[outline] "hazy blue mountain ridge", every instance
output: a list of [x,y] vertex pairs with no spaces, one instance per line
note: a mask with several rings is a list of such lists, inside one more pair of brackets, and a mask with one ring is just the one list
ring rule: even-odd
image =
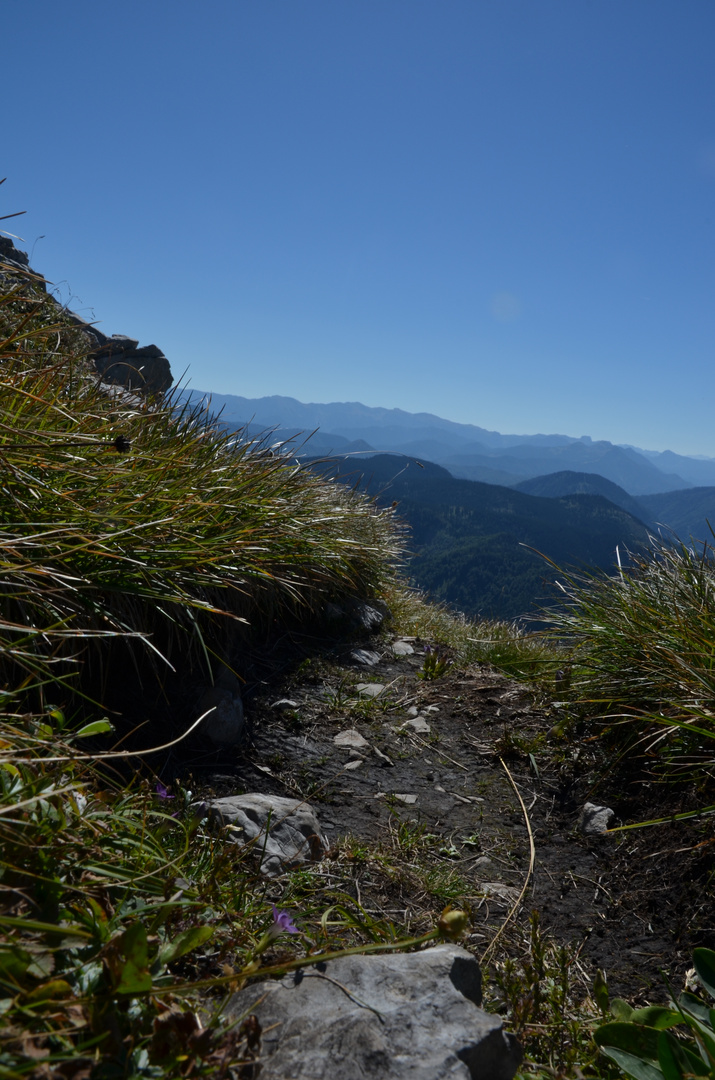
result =
[[715,544],[715,538],[710,526],[715,527],[715,487],[694,487],[684,491],[663,492],[658,494],[641,496],[637,500],[655,526],[663,526],[665,537],[671,532],[686,543],[692,540]]
[[194,390],[182,392],[193,402],[210,397],[213,411],[222,410],[223,421],[233,426],[251,422],[258,426],[278,428],[277,436],[300,431],[303,438],[319,428],[315,441],[302,449],[301,453],[344,451],[344,439],[360,448],[361,441],[378,452],[390,451],[425,458],[445,466],[456,477],[492,483],[518,484],[531,477],[567,470],[599,474],[624,488],[630,495],[650,495],[669,490],[688,489],[694,482],[690,477],[697,477],[701,486],[707,477],[715,485],[715,460],[688,458],[669,452],[643,452],[583,436],[579,438],[557,434],[505,435],[473,425],[452,422],[428,413],[410,413],[403,410],[370,407],[358,403],[304,404],[290,397],[276,396],[253,399]]

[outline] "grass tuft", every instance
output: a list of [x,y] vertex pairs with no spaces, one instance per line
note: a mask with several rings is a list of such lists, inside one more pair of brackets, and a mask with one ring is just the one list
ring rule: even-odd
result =
[[706,544],[695,546],[653,539],[650,553],[632,557],[617,575],[564,576],[562,583],[564,603],[553,619],[557,633],[569,643],[570,653],[562,694],[567,694],[592,715],[608,718],[608,739],[619,743],[625,752],[647,753],[669,777],[712,760],[715,731],[715,563],[712,548]]

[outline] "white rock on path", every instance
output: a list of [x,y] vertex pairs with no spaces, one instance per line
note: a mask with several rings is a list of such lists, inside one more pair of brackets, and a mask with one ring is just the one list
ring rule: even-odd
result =
[[364,666],[373,666],[378,663],[381,658],[379,653],[372,650],[362,649],[357,649],[350,653],[350,658],[353,662],[358,663]]
[[403,730],[407,728],[418,734],[429,734],[431,731],[431,727],[424,717],[418,715],[407,720],[401,727]]
[[384,684],[376,683],[358,683],[356,689],[360,696],[368,698],[375,698],[379,696],[385,688]]
[[369,747],[368,742],[355,728],[346,729],[334,736],[333,741],[336,746],[351,749],[363,749]]
[[615,819],[616,815],[611,808],[587,802],[583,807],[581,812],[579,824],[581,832],[586,835],[598,835],[604,833],[608,830]]

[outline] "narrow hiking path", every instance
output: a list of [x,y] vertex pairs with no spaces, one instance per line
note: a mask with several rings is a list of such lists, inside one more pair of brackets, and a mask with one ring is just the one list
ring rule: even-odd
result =
[[[470,907],[474,926],[466,944],[478,957],[520,947],[526,939],[531,911],[538,911],[543,929],[575,952],[579,977],[589,984],[597,968],[607,972],[611,992],[640,1003],[663,996],[662,969],[679,986],[695,944],[714,944],[708,882],[712,874],[712,843],[698,843],[697,826],[677,825],[586,838],[578,828],[580,809],[589,798],[635,821],[659,799],[638,777],[627,791],[614,776],[604,776],[593,742],[560,736],[558,706],[536,702],[528,688],[486,667],[449,667],[439,679],[423,680],[424,642],[403,638],[304,662],[293,674],[255,684],[245,703],[252,733],[249,747],[195,774],[191,784],[200,796],[255,792],[302,797],[314,807],[333,850],[323,862],[301,872],[303,888],[334,898],[353,898],[371,916],[388,919],[408,935],[429,929],[445,904]],[[494,950],[491,945],[509,916],[509,923]]]

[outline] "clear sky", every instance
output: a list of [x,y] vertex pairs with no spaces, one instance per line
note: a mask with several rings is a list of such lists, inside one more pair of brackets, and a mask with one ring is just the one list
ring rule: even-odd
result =
[[352,401],[425,412],[510,433],[555,432],[715,456],[712,385],[715,338],[715,5],[712,0],[161,0],[7,0],[0,6],[3,88],[0,212],[28,211],[3,227],[22,236],[34,266],[60,287],[64,299],[103,329],[158,344],[194,388],[254,397],[279,393],[307,401]]

